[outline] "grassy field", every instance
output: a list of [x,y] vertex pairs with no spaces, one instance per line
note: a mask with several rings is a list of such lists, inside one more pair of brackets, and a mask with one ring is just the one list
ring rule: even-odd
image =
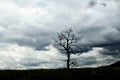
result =
[[99,68],[91,68],[75,69],[68,70],[64,69],[49,69],[33,70],[1,70],[0,73],[0,80],[11,80],[9,79],[14,80],[120,80],[120,67],[101,67]]

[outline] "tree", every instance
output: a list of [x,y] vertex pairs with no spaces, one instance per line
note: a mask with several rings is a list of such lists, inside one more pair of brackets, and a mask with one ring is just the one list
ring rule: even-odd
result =
[[78,39],[75,35],[72,29],[70,28],[68,29],[67,29],[64,31],[60,33],[58,33],[57,40],[56,41],[57,45],[61,47],[66,53],[67,57],[67,69],[70,69],[70,61],[71,53],[74,53],[73,48],[74,50],[73,46],[76,46],[76,44],[78,41]]

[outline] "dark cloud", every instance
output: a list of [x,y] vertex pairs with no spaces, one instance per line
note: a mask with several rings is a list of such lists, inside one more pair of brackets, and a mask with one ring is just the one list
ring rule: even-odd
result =
[[107,5],[106,3],[101,3],[101,6],[102,4],[105,8]]
[[102,47],[105,49],[101,51],[99,52],[106,55],[112,55],[114,57],[118,57],[119,59],[120,55],[120,44],[115,44],[117,45],[111,45]]
[[89,1],[88,5],[89,3],[89,7],[96,7],[94,6],[98,3],[95,1]]

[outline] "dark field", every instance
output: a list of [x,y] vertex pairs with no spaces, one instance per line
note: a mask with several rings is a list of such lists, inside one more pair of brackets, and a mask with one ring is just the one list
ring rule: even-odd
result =
[[0,80],[120,80],[120,67],[116,66],[118,67],[108,67],[92,68],[76,69],[67,70],[65,69],[49,69],[33,70],[1,70],[0,73]]

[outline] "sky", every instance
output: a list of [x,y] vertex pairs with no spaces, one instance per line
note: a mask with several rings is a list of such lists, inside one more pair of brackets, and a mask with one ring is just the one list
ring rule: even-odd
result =
[[[77,54],[73,54],[71,55],[71,59],[75,59],[75,60],[78,64],[77,68],[78,67],[82,68],[83,67],[96,67],[101,66],[108,65],[120,60],[120,13],[120,0],[0,0],[0,69],[31,69],[52,68],[62,68],[66,67],[66,56],[58,50],[56,46],[54,46],[55,42],[54,41],[58,33],[70,27],[71,28],[75,31],[76,35],[82,39],[77,44],[83,48],[80,50],[76,50]],[[81,55],[78,54],[82,53]]]

